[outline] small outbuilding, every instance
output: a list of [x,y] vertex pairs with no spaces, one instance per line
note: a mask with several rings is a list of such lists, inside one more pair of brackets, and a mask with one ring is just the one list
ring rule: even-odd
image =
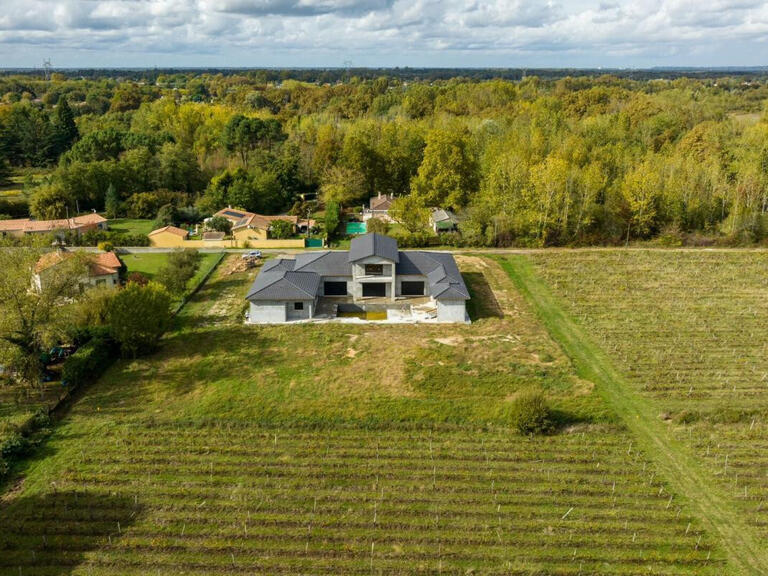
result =
[[148,234],[151,246],[158,247],[163,247],[170,248],[182,246],[183,241],[187,240],[189,233],[187,230],[173,226],[166,226],[164,227],[153,231]]

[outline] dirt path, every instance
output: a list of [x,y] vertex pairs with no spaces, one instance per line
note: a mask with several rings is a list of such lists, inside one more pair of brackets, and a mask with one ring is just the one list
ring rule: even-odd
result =
[[719,536],[721,546],[727,552],[731,565],[739,575],[768,575],[768,547],[759,541],[751,526],[744,521],[730,499],[724,494],[685,446],[673,437],[658,416],[659,410],[652,400],[645,397],[631,387],[600,348],[593,343],[563,308],[544,282],[536,276],[531,264],[523,255],[497,259],[520,291],[533,307],[553,338],[574,363],[579,376],[593,382],[602,396],[631,431],[647,457],[653,460],[675,492],[686,497],[704,526],[714,535]]

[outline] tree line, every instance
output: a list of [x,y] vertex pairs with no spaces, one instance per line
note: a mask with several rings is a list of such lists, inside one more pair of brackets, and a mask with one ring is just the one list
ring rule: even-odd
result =
[[50,166],[50,174],[33,193],[29,208],[35,217],[56,217],[73,208],[107,211],[110,216],[196,220],[228,205],[268,214],[291,210],[305,214],[305,194],[318,194],[321,201],[351,211],[379,193],[397,196],[393,211],[400,222],[398,234],[418,239],[427,237],[429,209],[441,207],[459,214],[459,232],[442,237],[444,242],[481,246],[614,244],[638,240],[759,242],[768,236],[768,86],[763,78],[742,76],[640,80],[608,75],[549,79],[531,76],[516,80],[456,78],[407,81],[395,74],[312,83],[255,72],[236,74],[158,73],[152,82],[58,77],[47,83],[26,78],[0,77],[0,163],[11,167]]

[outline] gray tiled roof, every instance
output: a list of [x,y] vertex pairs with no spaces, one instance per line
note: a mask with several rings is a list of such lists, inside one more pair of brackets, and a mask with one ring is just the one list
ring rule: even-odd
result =
[[354,237],[350,243],[349,262],[354,262],[372,256],[380,257],[395,262],[399,262],[399,256],[397,242],[394,238],[373,233]]
[[304,253],[297,254],[294,269],[300,271],[314,272],[322,276],[352,276],[352,270],[351,264],[348,259],[348,252],[338,252],[324,251],[326,252]]
[[[252,286],[246,298],[250,300],[296,300],[313,298],[317,295],[322,277],[341,276],[352,277],[352,262],[356,260],[350,252],[336,251],[308,252],[297,254],[295,260],[282,258],[267,261]],[[376,255],[396,261],[396,275],[425,276],[430,287],[430,293],[436,300],[467,300],[470,296],[452,254],[444,252],[406,251],[398,252],[396,240],[373,234],[357,237],[361,239],[376,236],[357,249],[368,255],[368,248]],[[377,238],[385,240],[377,247]],[[394,257],[391,251],[394,245]]]
[[295,262],[296,261],[292,259],[279,258],[275,259],[267,260],[262,267],[261,273],[271,270],[287,270],[289,271],[294,269]]
[[283,269],[279,266],[274,266],[270,269],[261,271],[255,280],[245,299],[250,300],[303,300],[314,299],[317,295],[321,279],[319,275],[311,272],[295,272]]

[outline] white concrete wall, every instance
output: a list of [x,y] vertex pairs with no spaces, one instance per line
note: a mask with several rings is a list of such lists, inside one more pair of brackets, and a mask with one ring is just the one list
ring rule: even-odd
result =
[[287,318],[286,311],[286,303],[275,301],[260,301],[256,302],[250,302],[249,323],[281,323],[286,322]]
[[[395,274],[396,268],[394,263],[389,260],[375,256],[371,256],[357,261],[352,265],[353,278],[351,286],[348,286],[348,290],[353,296],[355,300],[363,298],[362,284],[366,281],[381,283],[386,283],[386,298],[394,299],[394,294],[396,293],[395,280]],[[365,276],[365,264],[383,264],[383,275],[377,276]]]
[[[119,273],[96,276],[84,276],[79,279],[79,283],[83,290],[97,286],[109,288],[115,288],[119,286]],[[33,288],[38,291],[42,291],[44,285],[49,281],[47,279],[52,272],[48,272],[56,267],[52,267],[43,271],[39,274],[33,274]]]
[[286,303],[286,310],[287,320],[291,321],[295,320],[310,319],[313,315],[313,309],[314,303],[311,301],[301,301],[303,304],[303,310],[295,310],[295,301],[290,301]]
[[464,323],[466,320],[466,310],[465,301],[460,300],[458,301],[437,301],[437,319],[441,322],[445,322]]

